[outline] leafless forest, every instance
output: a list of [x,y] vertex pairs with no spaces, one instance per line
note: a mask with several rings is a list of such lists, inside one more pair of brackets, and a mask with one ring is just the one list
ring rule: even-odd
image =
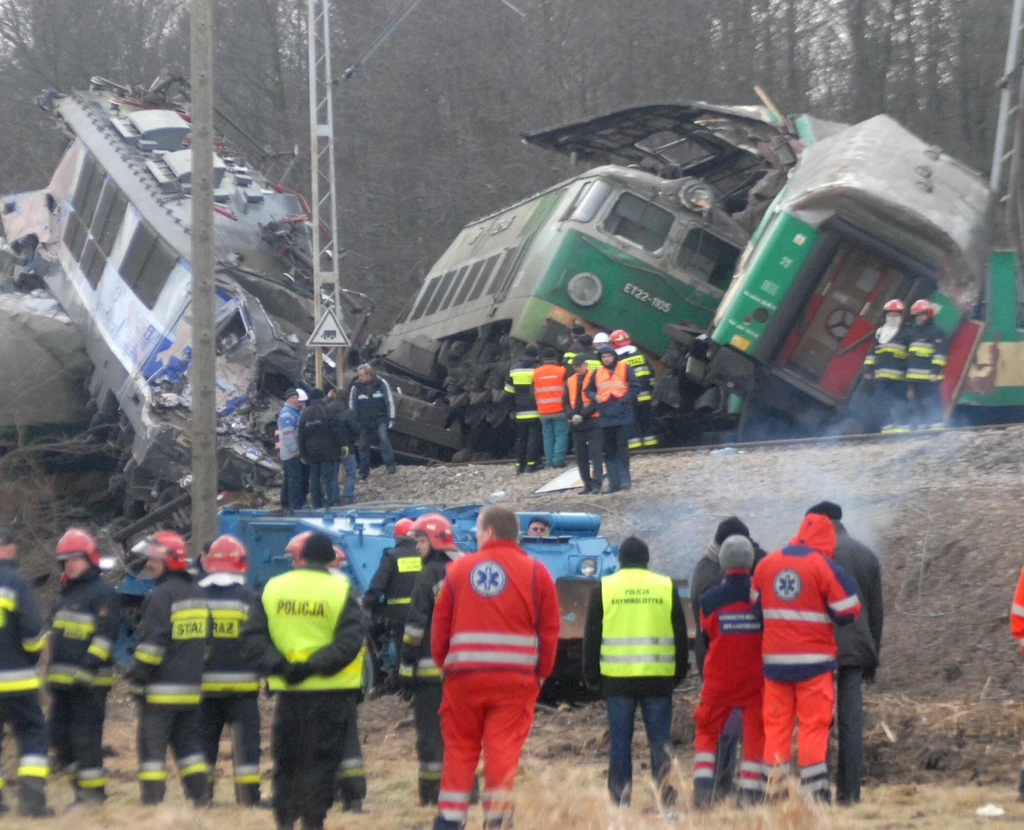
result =
[[[370,293],[378,302],[375,328],[384,328],[462,223],[560,179],[568,171],[565,161],[522,146],[517,133],[637,103],[697,99],[726,103],[754,103],[753,83],[768,89],[783,110],[853,121],[884,111],[983,170],[988,164],[1011,0],[527,0],[425,0],[349,80],[340,77],[411,0],[345,0],[333,11],[336,109],[345,283]],[[124,83],[147,84],[162,71],[188,74],[188,3],[173,0],[0,0],[0,143],[0,192],[14,192],[46,182],[63,145],[51,119],[31,102],[43,88],[69,91],[98,74]],[[299,147],[300,159],[289,171],[289,186],[306,189],[308,144],[306,73],[305,0],[217,0],[217,88],[220,110],[270,151]],[[240,143],[225,122],[223,131]]]

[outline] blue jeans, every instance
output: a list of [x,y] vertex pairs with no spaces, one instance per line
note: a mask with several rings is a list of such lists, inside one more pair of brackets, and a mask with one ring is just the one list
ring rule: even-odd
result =
[[568,448],[569,432],[568,421],[562,416],[555,418],[541,418],[543,447],[547,468],[556,467],[564,463]]
[[303,474],[303,466],[299,457],[282,461],[284,480],[284,484],[282,500],[282,509],[301,509],[305,503],[305,495],[302,482]]
[[608,778],[608,787],[614,803],[629,803],[632,783],[632,742],[636,707],[639,703],[649,745],[652,775],[659,785],[670,769],[667,755],[672,717],[672,701],[670,696],[656,697],[608,696],[606,701],[610,736],[610,752]]
[[358,464],[354,448],[350,448],[348,455],[343,458],[341,462],[346,472],[346,476],[343,493],[346,499],[352,499],[354,496],[356,480],[358,473]]
[[[310,474],[311,500],[313,508],[332,507],[340,505],[338,480],[339,468],[339,460],[318,463],[310,463]],[[322,502],[326,501],[326,505]]]
[[394,454],[389,438],[388,421],[381,421],[375,424],[365,424],[360,426],[359,463],[359,474],[365,478],[369,474],[370,464],[370,448],[374,435],[376,435],[383,463],[389,469],[397,466]]

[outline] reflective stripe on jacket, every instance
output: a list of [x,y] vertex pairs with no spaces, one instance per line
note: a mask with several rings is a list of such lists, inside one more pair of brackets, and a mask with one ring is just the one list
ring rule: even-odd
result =
[[596,386],[596,399],[601,404],[607,403],[611,398],[621,399],[625,397],[628,391],[627,374],[627,364],[623,362],[618,362],[613,370],[609,371],[607,367],[602,366],[594,373],[594,379]]
[[603,623],[600,656],[600,673],[608,677],[674,677],[676,670],[675,642],[672,621],[672,598],[675,591],[671,578],[640,568],[625,568],[602,579]]
[[908,331],[909,344],[905,379],[915,381],[938,381],[943,379],[946,362],[946,335],[942,328],[931,319],[923,325],[916,326]]
[[259,676],[246,665],[242,658],[239,647],[240,634],[248,620],[252,605],[257,601],[255,591],[244,583],[244,575],[237,574],[237,584],[217,584],[215,577],[224,578],[227,574],[215,574],[201,580],[199,584],[205,593],[211,617],[212,631],[212,641],[207,662],[202,677],[202,690],[204,694],[218,695],[237,694],[256,694],[259,690]]
[[539,414],[536,407],[533,389],[533,373],[537,366],[536,360],[525,358],[511,368],[504,388],[505,393],[513,396],[516,415],[516,420],[539,419]]
[[542,415],[556,414],[563,411],[563,406],[566,370],[565,366],[552,363],[544,363],[533,371],[532,381],[537,412]]
[[865,358],[864,367],[872,371],[876,379],[902,380],[905,376],[908,353],[907,348],[907,328],[901,328],[888,343],[882,344],[878,342],[878,329],[872,342],[872,347]]
[[762,666],[762,621],[750,601],[751,574],[744,569],[728,570],[722,583],[706,591],[700,599],[699,636],[705,640],[708,648],[702,669],[704,680],[701,692],[702,700],[716,704],[743,706],[753,700],[759,704],[764,686]]
[[27,691],[39,688],[40,683],[35,667],[46,641],[42,618],[37,602],[23,576],[19,573],[13,560],[2,560],[0,564],[0,695]]
[[1017,584],[1010,611],[1010,624],[1011,634],[1017,642],[1021,652],[1024,653],[1024,570],[1022,568]]
[[595,419],[599,417],[599,413],[594,402],[586,390],[588,384],[590,380],[590,370],[581,378],[575,372],[569,376],[566,385],[569,415],[580,414],[587,418]]
[[639,383],[640,388],[637,398],[637,402],[644,402],[651,401],[653,396],[652,391],[653,372],[645,356],[635,346],[631,345],[616,351],[621,361],[631,367]]
[[69,686],[79,683],[108,687],[113,684],[112,661],[113,646],[120,624],[120,598],[112,586],[104,580],[98,568],[92,567],[78,579],[68,581],[62,588],[53,610],[50,658],[46,681],[52,686]]

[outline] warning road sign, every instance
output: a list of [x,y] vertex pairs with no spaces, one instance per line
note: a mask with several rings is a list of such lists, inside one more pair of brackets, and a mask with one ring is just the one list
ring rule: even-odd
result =
[[351,346],[350,341],[344,332],[333,310],[326,310],[307,342],[307,346],[314,346],[334,348],[341,348]]

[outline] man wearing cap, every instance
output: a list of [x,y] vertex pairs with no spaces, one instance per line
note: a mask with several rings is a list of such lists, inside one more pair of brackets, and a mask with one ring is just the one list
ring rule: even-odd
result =
[[608,475],[610,493],[631,489],[628,442],[634,418],[633,408],[640,387],[632,368],[620,360],[611,346],[606,344],[598,349],[602,364],[596,371],[591,372],[585,386],[585,394],[595,401],[599,418],[599,426],[603,431],[602,444]]
[[834,562],[853,579],[862,604],[860,614],[852,625],[836,626],[834,632],[838,650],[836,725],[838,740],[838,753],[836,769],[836,800],[840,806],[860,802],[860,789],[863,760],[863,709],[862,682],[873,682],[879,661],[884,617],[880,563],[871,549],[849,535],[842,522],[843,510],[838,504],[826,501],[813,506],[807,513],[824,515],[832,521],[836,536]]
[[303,467],[298,440],[298,428],[302,406],[308,399],[307,393],[301,389],[290,388],[286,391],[284,404],[278,415],[278,430],[279,452],[283,468],[284,482],[282,489],[282,509],[299,509],[305,504],[305,489],[303,485]]
[[535,516],[530,519],[525,536],[528,537],[549,537],[551,534],[551,527],[550,522],[546,517],[540,516]]
[[[308,536],[293,570],[270,579],[260,601],[253,605],[242,635],[242,650],[247,663],[256,671],[269,676],[269,688],[277,693],[271,747],[273,762],[273,805],[278,828],[292,828],[299,818],[307,830],[319,830],[332,803],[336,777],[345,757],[345,738],[351,737],[361,690],[366,631],[365,620],[346,576],[330,572],[336,555],[329,536],[315,531]],[[362,804],[351,801],[345,807],[359,810]]]
[[564,408],[565,388],[567,369],[559,360],[558,351],[548,346],[542,353],[542,364],[534,370],[532,379],[536,409],[539,414],[542,435],[543,449],[548,469],[564,466],[568,447],[569,427]]
[[537,360],[539,351],[536,345],[530,344],[525,347],[522,358],[511,366],[504,389],[507,397],[512,397],[514,408],[513,416],[516,424],[516,438],[517,474],[536,471],[539,467],[542,441],[542,436],[538,410],[534,395],[533,380],[534,371],[538,366]]
[[[42,617],[36,600],[26,580],[16,569],[17,548],[11,531],[0,527],[0,620],[3,624],[0,628],[0,738],[3,724],[9,724],[14,732],[18,746],[18,814],[27,817],[42,817],[54,814],[47,807],[45,786],[49,768],[46,724],[40,705],[39,692],[40,682],[35,667],[46,641]],[[4,779],[0,776],[0,795]]]
[[664,781],[672,765],[667,755],[672,717],[672,690],[686,678],[688,667],[687,630],[683,608],[671,578],[648,570],[649,547],[637,537],[628,537],[619,548],[620,571],[602,578],[591,594],[584,633],[583,656],[584,680],[590,688],[601,688],[606,698],[610,738],[608,789],[615,804],[629,803],[632,783],[632,743],[636,705],[640,706],[649,743],[652,775],[657,786],[659,801],[669,807],[677,799],[676,791]]
[[364,363],[357,368],[358,375],[350,390],[349,406],[355,414],[360,431],[359,450],[359,477],[365,480],[369,475],[371,456],[371,443],[376,436],[382,460],[389,474],[395,474],[398,465],[389,438],[389,431],[394,424],[396,409],[390,386],[384,378],[377,376],[369,364]]

